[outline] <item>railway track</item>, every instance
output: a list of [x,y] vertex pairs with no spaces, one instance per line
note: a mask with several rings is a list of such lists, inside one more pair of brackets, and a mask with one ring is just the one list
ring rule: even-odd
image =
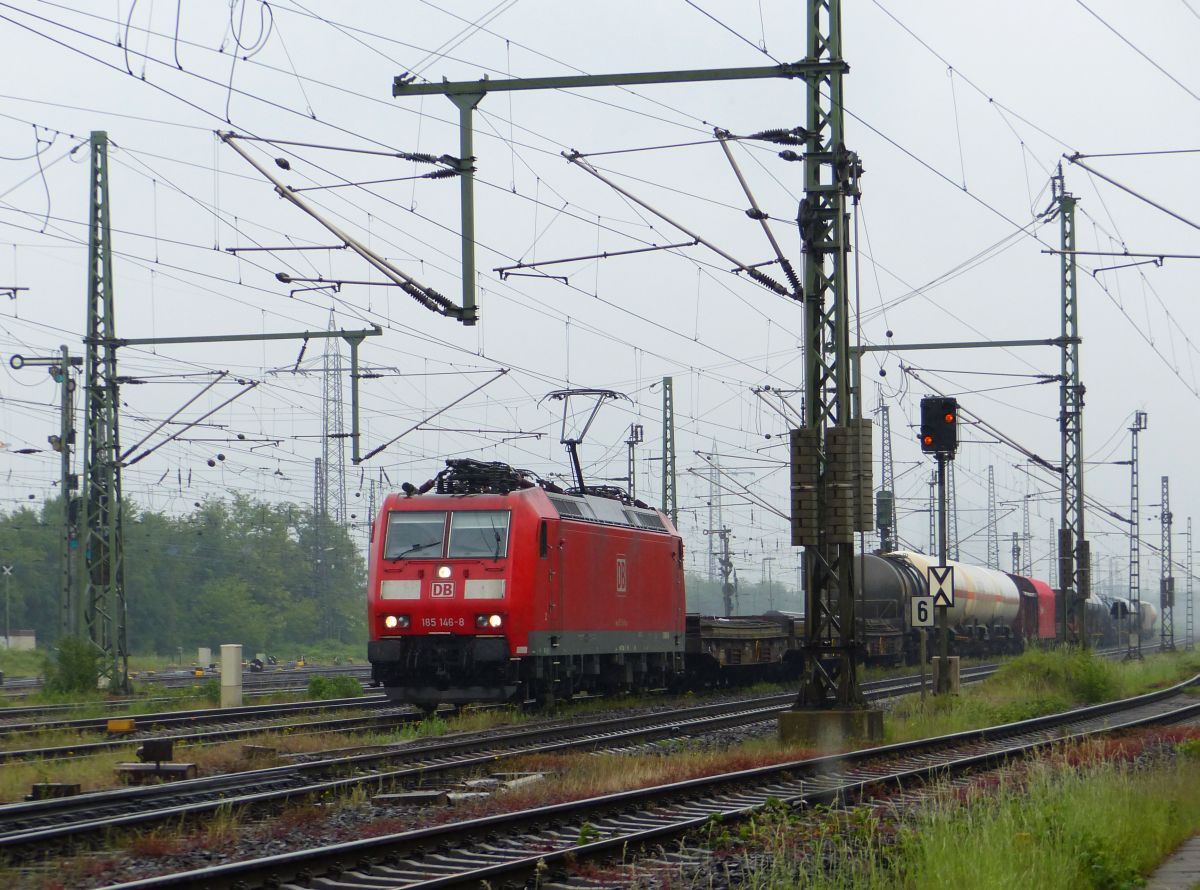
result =
[[[407,706],[391,704],[382,696],[362,699],[332,700],[328,702],[308,702],[278,710],[276,706],[263,706],[262,713],[233,715],[205,712],[194,718],[170,717],[160,723],[152,723],[134,732],[96,742],[82,742],[22,749],[0,750],[0,763],[33,760],[61,760],[128,748],[148,738],[169,740],[177,744],[196,745],[212,744],[269,732],[297,734],[345,732],[390,729],[420,721],[424,716]],[[326,716],[311,720],[278,723],[278,718],[289,714],[326,712],[364,709],[378,711],[367,715],[339,718]],[[193,731],[163,735],[162,730],[171,727],[188,727]],[[219,728],[199,730],[197,725],[212,725]]]
[[352,887],[367,890],[512,885],[524,882],[555,883],[569,865],[622,856],[625,852],[678,839],[715,821],[736,820],[753,812],[774,798],[795,807],[824,803],[851,803],[870,797],[873,788],[891,788],[993,766],[1054,745],[1117,730],[1192,719],[1200,714],[1200,701],[1183,689],[1200,681],[1199,676],[1185,684],[1136,698],[986,729],[826,757],[815,758],[416,830],[399,834],[120,884],[122,890],[162,890],[166,888],[317,888]]
[[[344,792],[359,786],[381,788],[428,779],[432,775],[485,766],[522,755],[562,750],[617,748],[657,739],[699,734],[720,728],[772,720],[795,701],[793,692],[742,702],[727,702],[662,712],[582,722],[577,720],[552,726],[516,727],[449,738],[426,740],[268,768],[152,786],[97,792],[65,798],[0,806],[0,856],[19,858],[50,846],[64,844],[114,828],[144,826],[205,815],[221,807],[261,807],[286,801]],[[920,681],[910,677],[864,684],[864,691],[870,698],[884,698],[914,692]],[[978,680],[995,671],[992,665],[964,671],[964,680]]]
[[[245,694],[266,694],[279,691],[291,691],[304,688],[313,676],[351,676],[369,683],[371,670],[369,665],[342,665],[298,668],[274,668],[260,672],[245,670],[242,675]],[[194,671],[174,670],[141,675],[133,678],[135,683],[166,688],[187,688],[207,679],[219,679],[219,673],[204,671],[198,677]],[[0,700],[19,700],[43,689],[43,680],[39,677],[8,678],[0,687]],[[0,714],[8,709],[0,705]]]

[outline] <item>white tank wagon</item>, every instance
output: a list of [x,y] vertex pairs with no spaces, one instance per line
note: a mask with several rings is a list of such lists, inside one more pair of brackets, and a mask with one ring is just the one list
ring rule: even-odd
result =
[[[962,629],[977,628],[990,634],[992,628],[1003,628],[1006,632],[1011,630],[1020,612],[1021,596],[1017,586],[1007,574],[999,571],[948,560],[946,564],[954,567],[954,605],[947,611],[950,625]],[[891,555],[902,557],[915,567],[922,578],[927,577],[929,566],[939,564],[924,553],[899,552]]]

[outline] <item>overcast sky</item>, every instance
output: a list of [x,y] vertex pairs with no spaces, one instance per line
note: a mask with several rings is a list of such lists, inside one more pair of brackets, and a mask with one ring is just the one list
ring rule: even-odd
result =
[[[0,44],[9,72],[0,107],[0,285],[28,288],[0,301],[0,479],[3,510],[54,494],[59,462],[44,442],[57,429],[56,390],[42,369],[10,370],[7,357],[82,348],[86,300],[87,150],[72,151],[95,129],[109,132],[117,335],[125,337],[322,330],[382,325],[385,335],[365,341],[360,360],[382,375],[363,383],[363,452],[399,435],[506,368],[512,371],[348,472],[350,512],[365,520],[366,478],[424,482],[451,456],[507,461],[549,475],[566,471],[557,404],[542,397],[566,385],[615,389],[631,399],[603,408],[581,451],[590,480],[624,477],[629,424],[643,423],[646,441],[638,448],[638,495],[659,502],[662,377],[674,378],[683,530],[692,568],[707,569],[710,485],[699,451],[717,450],[730,475],[721,504],[744,580],[757,580],[769,556],[777,579],[796,564],[787,533],[786,420],[751,387],[802,388],[801,306],[733,273],[728,261],[702,245],[540,267],[547,277],[498,277],[496,267],[688,242],[692,239],[561,156],[575,149],[629,193],[748,265],[774,257],[712,129],[740,135],[805,123],[805,92],[800,80],[489,94],[478,108],[475,148],[480,324],[472,329],[427,311],[394,287],[354,285],[296,292],[275,275],[380,282],[382,276],[346,250],[228,253],[227,248],[331,245],[337,240],[289,203],[213,132],[220,130],[329,148],[245,143],[248,151],[306,196],[334,221],[426,286],[460,300],[458,182],[412,178],[435,168],[360,150],[457,155],[457,110],[444,96],[391,98],[392,77],[407,72],[427,81],[765,65],[805,56],[804,3],[662,0],[652,3],[447,2],[39,2],[0,2]],[[1064,153],[1193,152],[1089,159],[1088,165],[1193,223],[1200,221],[1200,75],[1196,62],[1200,5],[1191,0],[972,3],[862,1],[844,11],[846,141],[864,161],[855,261],[862,341],[899,343],[1057,337],[1059,323],[1058,222],[1046,220],[1050,177]],[[1143,537],[1158,546],[1160,476],[1169,475],[1181,561],[1185,522],[1200,493],[1190,462],[1198,424],[1196,260],[1105,270],[1133,260],[1081,257],[1080,297],[1089,495],[1127,516],[1130,472],[1128,427],[1135,409],[1150,414],[1142,445]],[[200,390],[217,369],[261,385],[125,473],[125,495],[145,508],[178,512],[227,493],[309,502],[321,431],[321,374],[295,374],[299,342],[123,348],[120,372],[145,383],[123,388],[122,440],[131,445]],[[903,541],[926,546],[929,461],[920,457],[912,428],[920,396],[942,390],[1032,452],[1058,460],[1057,389],[1058,351],[1043,349],[884,353],[864,362],[865,405],[890,405]],[[968,430],[956,466],[962,558],[985,562],[988,466],[995,467],[1002,566],[1008,570],[1023,497],[1031,494],[1034,572],[1042,577],[1059,502],[1049,479],[984,430]],[[1196,228],[1064,161],[1067,189],[1078,197],[1078,249],[1200,255]],[[803,172],[768,143],[736,141],[731,150],[787,255],[801,262],[795,219]],[[1127,528],[1092,511],[1088,523],[1102,578],[1126,573]],[[239,384],[222,381],[180,416],[190,419],[234,395]],[[298,368],[319,371],[323,343],[309,342]],[[1157,586],[1158,555],[1146,551],[1143,590]]]

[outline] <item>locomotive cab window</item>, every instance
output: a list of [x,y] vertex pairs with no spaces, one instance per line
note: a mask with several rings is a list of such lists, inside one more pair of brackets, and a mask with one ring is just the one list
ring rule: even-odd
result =
[[449,546],[447,556],[453,558],[490,558],[497,559],[507,556],[507,550],[510,513],[505,511],[454,512],[451,517]]
[[436,558],[442,556],[446,512],[391,512],[388,517],[388,524],[383,557],[386,560]]

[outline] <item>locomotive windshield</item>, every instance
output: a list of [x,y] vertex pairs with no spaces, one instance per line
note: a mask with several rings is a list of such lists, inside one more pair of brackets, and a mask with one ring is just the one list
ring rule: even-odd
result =
[[452,513],[448,557],[501,558],[506,556],[510,515],[509,511],[470,511]]
[[421,558],[436,558],[442,556],[446,512],[390,512],[388,519],[388,525],[383,558],[389,560]]

